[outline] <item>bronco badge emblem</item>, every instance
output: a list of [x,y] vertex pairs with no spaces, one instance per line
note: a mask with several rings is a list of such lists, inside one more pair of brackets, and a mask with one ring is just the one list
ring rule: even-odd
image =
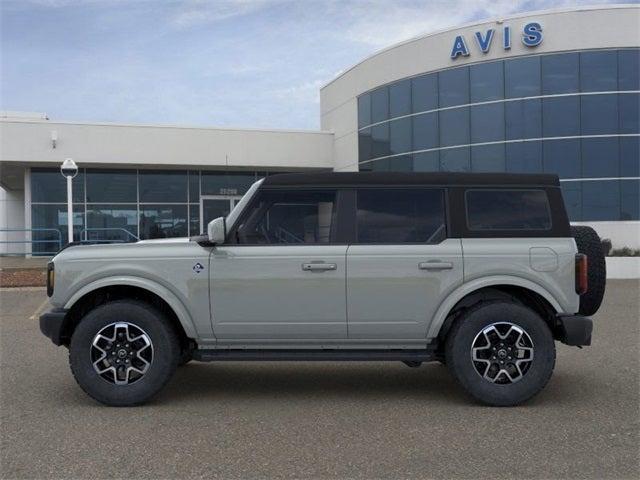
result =
[[193,271],[196,273],[200,273],[203,269],[204,271],[204,266],[200,263],[196,263],[193,267]]

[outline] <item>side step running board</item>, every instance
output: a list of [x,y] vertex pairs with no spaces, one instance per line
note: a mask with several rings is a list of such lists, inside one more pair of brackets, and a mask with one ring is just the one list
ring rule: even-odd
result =
[[207,362],[208,361],[399,361],[422,362],[433,361],[437,359],[435,351],[431,349],[407,350],[402,349],[394,350],[378,350],[374,349],[366,350],[328,349],[317,350],[309,349],[290,350],[274,349],[202,349],[194,351],[193,356],[194,360]]

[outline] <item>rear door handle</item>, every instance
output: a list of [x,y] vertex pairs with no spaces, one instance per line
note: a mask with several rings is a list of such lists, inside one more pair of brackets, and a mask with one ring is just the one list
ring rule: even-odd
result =
[[337,264],[333,263],[302,263],[302,271],[330,271],[337,270]]
[[422,262],[418,264],[419,269],[424,270],[448,270],[453,268],[453,262],[431,261],[426,262]]

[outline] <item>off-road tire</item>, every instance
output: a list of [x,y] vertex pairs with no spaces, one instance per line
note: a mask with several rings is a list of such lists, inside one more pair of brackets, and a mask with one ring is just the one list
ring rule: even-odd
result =
[[586,316],[595,314],[598,310],[604,297],[606,281],[606,262],[604,250],[601,243],[601,240],[593,228],[586,226],[571,226],[571,233],[576,242],[577,247],[579,252],[587,255],[588,275],[588,289],[586,293],[580,296],[580,300],[579,313]]
[[[101,305],[90,311],[80,321],[72,336],[69,349],[69,361],[72,373],[78,384],[89,396],[106,405],[113,406],[133,406],[143,404],[160,391],[173,375],[180,358],[180,344],[178,335],[171,323],[160,311],[145,303],[132,300],[120,300]],[[136,382],[124,385],[117,385],[100,376],[94,369],[90,353],[93,340],[102,329],[116,322],[126,322],[143,330],[151,340],[153,351],[153,358],[145,374]]]
[[[553,336],[545,321],[534,311],[523,305],[501,301],[495,301],[478,304],[459,317],[447,335],[445,346],[446,364],[453,376],[468,393],[482,403],[493,406],[514,406],[529,400],[542,390],[548,382],[554,369],[556,354]],[[525,374],[517,382],[506,384],[492,383],[484,378],[477,372],[472,359],[472,346],[475,339],[483,329],[500,322],[510,323],[524,330],[533,342],[533,359]]]

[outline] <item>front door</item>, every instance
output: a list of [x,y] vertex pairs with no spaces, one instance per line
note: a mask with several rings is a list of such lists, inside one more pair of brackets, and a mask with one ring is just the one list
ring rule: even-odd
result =
[[211,195],[209,196],[201,196],[200,205],[200,216],[201,234],[206,232],[208,223],[216,218],[228,215],[235,205],[242,197],[238,196],[231,196]]
[[210,262],[212,322],[215,336],[222,341],[263,344],[277,342],[283,343],[311,339],[321,344],[324,339],[343,339],[347,338],[346,317],[346,244],[336,244],[336,190],[295,191],[262,190],[247,208],[239,222],[228,234],[228,244],[217,246],[213,249]]

